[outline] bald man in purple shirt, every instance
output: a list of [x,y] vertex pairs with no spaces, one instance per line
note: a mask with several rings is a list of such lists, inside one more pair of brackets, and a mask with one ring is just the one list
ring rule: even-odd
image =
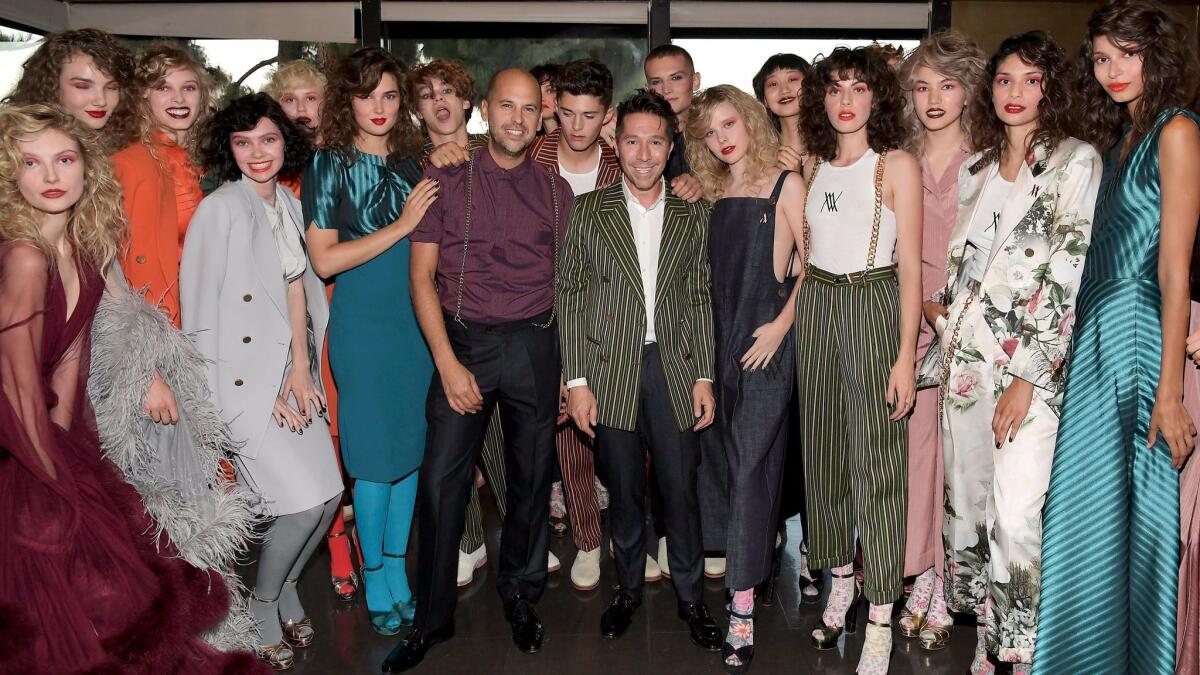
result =
[[554,310],[554,284],[559,252],[573,200],[570,184],[527,158],[526,153],[540,125],[540,88],[527,72],[510,68],[494,75],[480,109],[489,126],[488,146],[471,151],[468,161],[460,166],[428,169],[426,175],[440,182],[439,196],[412,235],[411,290],[415,311],[437,367],[425,407],[429,426],[417,493],[421,518],[418,543],[417,608],[413,632],[386,657],[383,672],[401,672],[417,666],[430,646],[453,637],[458,551],[467,497],[488,419],[495,412],[501,416],[506,439],[507,509],[502,534],[498,586],[517,647],[528,654],[540,650],[545,630],[532,608],[544,589],[547,569],[549,493],[556,456],[554,438],[560,395],[560,361]]

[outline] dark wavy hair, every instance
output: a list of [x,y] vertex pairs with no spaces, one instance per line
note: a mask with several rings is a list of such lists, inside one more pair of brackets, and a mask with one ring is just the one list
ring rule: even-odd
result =
[[328,82],[326,99],[322,109],[322,121],[320,134],[324,147],[334,150],[349,164],[354,160],[355,140],[360,130],[354,120],[352,100],[356,95],[369,95],[379,84],[384,74],[390,74],[395,78],[400,99],[400,106],[396,124],[389,133],[388,142],[389,151],[404,157],[419,157],[422,140],[420,129],[413,120],[415,107],[406,80],[406,69],[403,63],[389,52],[379,47],[364,47],[344,57],[336,64]]
[[545,83],[549,83],[551,87],[556,87],[558,78],[561,72],[562,66],[554,63],[544,63],[532,67],[529,72],[537,81],[539,86]]
[[435,59],[428,63],[414,67],[410,72],[408,78],[408,87],[410,99],[413,103],[414,109],[419,98],[419,91],[421,86],[431,86],[434,78],[441,80],[450,86],[459,98],[471,104],[465,111],[465,120],[470,120],[477,97],[474,79],[468,71],[458,59],[449,60]]
[[199,131],[197,150],[206,173],[223,181],[239,180],[243,176],[232,151],[230,138],[234,133],[252,130],[265,118],[273,122],[280,130],[284,143],[284,161],[279,173],[279,177],[295,177],[301,174],[308,162],[312,149],[305,135],[300,132],[288,118],[279,104],[268,93],[261,92],[236,98],[223,109],[213,114]]
[[655,92],[645,88],[636,90],[618,105],[616,115],[616,131],[618,138],[622,129],[625,116],[631,114],[639,113],[655,115],[664,119],[667,124],[668,137],[673,138],[679,129],[674,113],[665,98]]
[[[1175,13],[1154,0],[1117,0],[1094,11],[1088,21],[1088,33],[1080,48],[1077,61],[1079,106],[1082,118],[1078,133],[1099,150],[1107,150],[1119,140],[1124,122],[1132,122],[1134,143],[1146,134],[1162,111],[1171,108],[1196,110],[1200,73],[1195,44],[1188,27]],[[1131,117],[1127,106],[1114,102],[1093,74],[1092,40],[1105,35],[1121,49],[1138,54],[1142,60],[1143,93],[1139,99],[1136,117]]]
[[970,125],[969,136],[988,161],[998,160],[1007,142],[1006,126],[995,113],[993,101],[992,86],[1000,64],[1009,56],[1016,55],[1026,64],[1043,71],[1042,89],[1043,95],[1038,105],[1038,128],[1030,141],[1029,150],[1040,145],[1048,153],[1052,153],[1060,142],[1071,136],[1073,128],[1074,96],[1072,91],[1074,70],[1065,53],[1047,33],[1037,30],[1012,36],[1004,40],[988,62],[965,117]]
[[837,149],[837,135],[828,118],[824,100],[828,86],[842,80],[856,79],[866,84],[872,93],[871,113],[866,125],[869,146],[877,152],[904,146],[908,128],[904,95],[895,72],[884,59],[880,50],[863,47],[853,48],[839,47],[815,63],[812,74],[803,81],[800,120],[801,132],[810,152],[816,157],[828,161],[835,157]]
[[59,102],[59,81],[63,64],[75,54],[80,53],[90,56],[100,70],[117,83],[120,90],[120,100],[101,134],[102,143],[106,151],[111,153],[129,143],[136,133],[137,121],[134,99],[141,94],[134,82],[135,59],[131,51],[114,36],[101,30],[88,28],[61,32],[48,35],[43,43],[25,62],[21,77],[2,103],[6,105],[55,104]]
[[[765,95],[765,88],[767,79],[778,70],[796,70],[802,73],[805,80],[812,73],[812,66],[808,61],[798,55],[787,53],[777,53],[766,60],[752,79],[752,86],[755,96],[759,102],[766,106]],[[781,130],[781,125],[777,115],[767,107],[767,114],[777,132]]]
[[605,64],[593,59],[584,59],[566,63],[562,68],[555,84],[556,94],[560,96],[565,93],[576,96],[588,95],[597,97],[605,108],[611,106],[613,95],[613,76],[610,69]]

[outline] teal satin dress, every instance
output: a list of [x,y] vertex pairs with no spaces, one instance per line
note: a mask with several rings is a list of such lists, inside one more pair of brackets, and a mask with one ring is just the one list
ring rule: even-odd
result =
[[1081,284],[1063,411],[1045,510],[1040,621],[1034,664],[1038,675],[1125,673],[1168,674],[1174,672],[1177,575],[1179,560],[1179,477],[1164,441],[1145,447],[1160,372],[1161,338],[1158,272],[1161,195],[1158,145],[1162,127],[1176,115],[1183,115],[1200,124],[1200,117],[1186,111],[1170,110],[1161,113],[1151,130],[1119,165],[1120,143],[1107,154],[1094,223],[1093,236]]
[[[426,428],[425,399],[434,369],[431,357],[416,320],[409,291],[410,242],[406,237],[369,261],[338,274],[331,303],[328,340],[331,368],[338,391],[339,443],[346,472],[355,479],[391,484],[418,469],[423,458]],[[341,242],[366,236],[396,220],[422,171],[413,159],[383,158],[355,150],[352,164],[330,149],[317,150],[303,177],[301,191],[305,221],[323,229],[335,229]]]

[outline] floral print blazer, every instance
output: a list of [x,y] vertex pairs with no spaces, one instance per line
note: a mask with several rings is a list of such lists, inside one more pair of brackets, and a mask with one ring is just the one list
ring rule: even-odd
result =
[[[994,395],[999,396],[1011,375],[1028,381],[1055,411],[1059,407],[1066,373],[1065,364],[1075,313],[1075,302],[1091,235],[1092,221],[1103,165],[1101,158],[1092,146],[1075,138],[1066,138],[1049,154],[1039,145],[1034,151],[1034,164],[1023,164],[1003,207],[984,276],[976,293],[995,344],[974,344],[982,332],[961,327],[954,350],[955,360],[983,360],[982,353],[995,353]],[[957,294],[973,292],[970,286],[958,280],[967,246],[966,240],[986,183],[999,172],[999,163],[977,153],[963,163],[959,177],[959,206],[956,224],[950,239],[947,261],[947,286],[941,302],[950,308]],[[924,382],[940,382],[944,356],[951,334],[932,345],[921,368]],[[938,332],[952,330],[957,313],[953,311],[948,319],[939,320]]]

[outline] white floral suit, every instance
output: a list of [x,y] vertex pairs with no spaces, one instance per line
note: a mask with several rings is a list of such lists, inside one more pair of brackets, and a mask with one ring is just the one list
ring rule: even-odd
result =
[[[1035,150],[1033,166],[1023,164],[1002,208],[982,282],[959,280],[969,233],[987,183],[997,177],[1000,164],[979,154],[965,161],[959,175],[959,211],[948,254],[947,318],[939,323],[940,343],[927,355],[922,373],[942,382],[942,420],[946,486],[944,524],[948,603],[954,611],[975,612],[987,620],[987,650],[1001,661],[1032,663],[1040,592],[1041,516],[1052,464],[1075,302],[1089,240],[1102,163],[1095,149],[1070,137],[1048,155],[1040,147]],[[1015,438],[996,448],[991,427],[997,401],[1014,376],[1034,384],[1035,396]]]

